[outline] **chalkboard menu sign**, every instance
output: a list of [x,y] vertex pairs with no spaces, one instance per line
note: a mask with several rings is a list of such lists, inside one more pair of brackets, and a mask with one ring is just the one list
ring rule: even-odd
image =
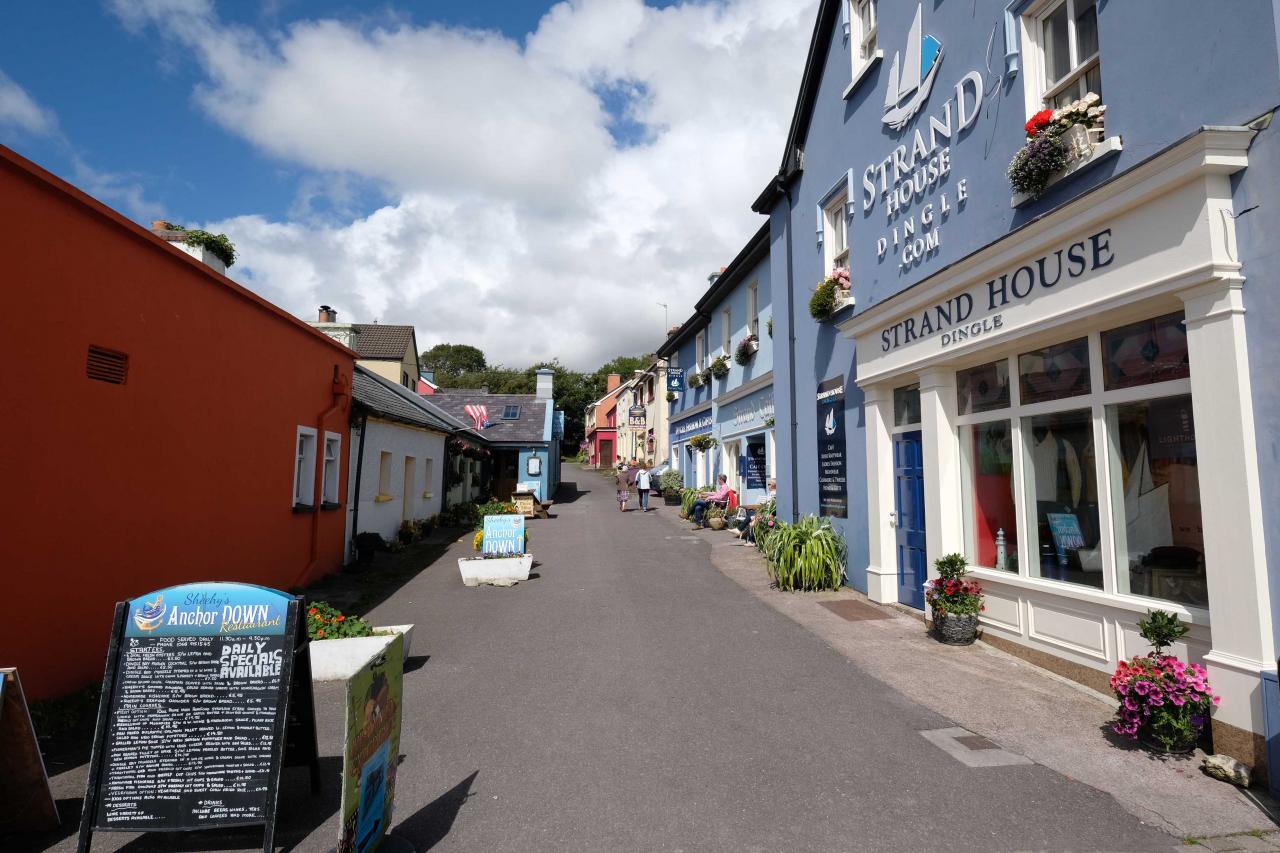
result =
[[[210,582],[167,588],[117,605],[81,826],[80,851],[87,851],[93,831],[167,831],[264,824],[266,850],[272,849],[275,804],[286,740],[287,720],[310,728],[308,752],[315,756],[314,715],[299,599],[259,586]],[[298,697],[300,707],[289,708],[298,656],[308,676]],[[290,732],[290,740],[307,742],[307,733]]]
[[844,381],[842,377],[836,377],[819,383],[816,399],[819,512],[821,516],[847,518],[848,508],[844,397]]

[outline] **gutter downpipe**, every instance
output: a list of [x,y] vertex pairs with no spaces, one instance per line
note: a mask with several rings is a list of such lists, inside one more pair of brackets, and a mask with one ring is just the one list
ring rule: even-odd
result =
[[[367,411],[361,414],[360,435],[354,488],[355,494],[354,499],[348,494],[348,499],[352,501],[353,507],[351,547],[349,551],[354,550],[356,537],[359,533],[358,521],[360,502],[363,455],[367,426]],[[348,553],[348,558],[352,555]]]
[[790,188],[779,175],[779,184],[788,202],[788,214],[786,224],[786,263],[787,267],[786,284],[788,331],[789,420],[791,431],[790,451],[791,473],[791,520],[794,524],[799,519],[798,494],[799,487],[798,476],[797,430],[796,379],[796,340],[794,332],[795,328],[792,238],[794,203]]
[[[334,402],[316,417],[316,427],[318,435],[317,448],[323,448],[324,425],[326,420],[342,407],[348,396],[348,390],[342,383],[338,365],[334,364],[331,390]],[[316,500],[312,514],[312,520],[309,555],[309,561],[304,569],[291,585],[295,587],[303,580],[308,578],[318,563],[319,526],[321,509],[320,502]],[[316,466],[322,473],[323,453],[317,453]],[[323,477],[315,477],[314,489],[323,489]],[[313,502],[317,493],[313,491]]]

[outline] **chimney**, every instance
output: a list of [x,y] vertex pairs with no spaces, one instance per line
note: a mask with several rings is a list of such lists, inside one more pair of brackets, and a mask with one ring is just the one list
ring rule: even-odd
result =
[[709,287],[715,284],[718,279],[724,272],[726,268],[722,267],[716,272],[714,272],[707,277]]
[[543,368],[536,371],[536,398],[550,400],[553,398],[553,385],[554,371],[548,368]]
[[176,228],[166,220],[152,220],[150,231],[156,236],[166,241],[176,248],[192,256],[220,274],[226,275],[226,264],[218,257],[203,246],[193,246],[186,243],[187,235],[186,231]]
[[616,390],[621,383],[621,378],[619,374],[615,373],[612,373],[607,376],[607,385],[606,392],[610,392]]
[[337,313],[335,309],[327,305],[321,305],[319,309],[318,322],[323,323],[337,323]]

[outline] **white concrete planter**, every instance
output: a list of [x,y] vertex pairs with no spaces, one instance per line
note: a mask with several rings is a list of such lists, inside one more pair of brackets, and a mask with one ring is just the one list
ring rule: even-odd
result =
[[849,306],[853,305],[855,301],[853,296],[851,290],[846,290],[842,288],[837,288],[837,292],[835,306],[833,313],[838,312]]
[[525,554],[519,556],[490,559],[472,558],[458,558],[458,565],[464,585],[472,587],[482,584],[491,584],[497,586],[510,586],[520,581],[527,580],[532,566],[532,554]]
[[404,655],[407,661],[414,625],[407,625],[374,627],[374,632],[383,632],[372,636],[329,640],[315,640],[308,643],[313,681],[348,681],[369,660],[375,656],[399,634],[404,635]]

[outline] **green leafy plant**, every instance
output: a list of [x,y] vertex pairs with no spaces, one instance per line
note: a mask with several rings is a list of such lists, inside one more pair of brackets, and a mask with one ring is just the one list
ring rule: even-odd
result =
[[821,322],[830,318],[835,313],[838,287],[834,279],[828,278],[818,285],[811,296],[809,303],[809,312],[814,319]]
[[658,479],[659,487],[664,494],[674,494],[683,490],[683,478],[681,472],[673,469],[669,469],[661,474]]
[[170,230],[179,231],[185,234],[184,243],[191,246],[204,248],[220,260],[228,268],[234,265],[236,258],[236,249],[226,234],[214,234],[200,229],[188,230],[183,226],[170,223],[165,223]]
[[670,403],[674,402],[679,398],[675,391],[668,391],[666,395],[666,400]]
[[1163,650],[1168,647],[1188,633],[1189,628],[1181,622],[1176,615],[1160,610],[1148,611],[1147,618],[1138,622],[1140,634],[1153,648],[1153,654],[1163,654]]
[[692,437],[689,442],[692,447],[700,452],[705,452],[714,448],[718,445],[718,441],[712,436],[708,434],[703,434]]
[[518,509],[514,503],[505,501],[491,500],[482,504],[474,505],[474,527],[479,530],[483,528],[483,518],[488,515],[505,515],[518,514]]
[[735,361],[742,366],[746,366],[752,359],[757,349],[758,341],[755,335],[748,334],[737,346],[735,352]]
[[681,500],[681,514],[687,517],[692,511],[693,503],[697,500],[699,493],[709,490],[705,487],[700,488],[685,488],[680,490]]
[[720,355],[713,359],[708,366],[708,372],[713,377],[719,379],[726,377],[730,371],[730,367],[728,359],[726,355]]
[[336,608],[323,601],[315,601],[307,609],[307,627],[309,640],[338,639],[371,636],[374,630],[366,621],[358,617],[348,617]]
[[814,591],[840,588],[844,580],[847,551],[845,542],[828,520],[806,515],[794,524],[775,521],[774,529],[766,536],[762,549],[767,561],[769,574],[779,589],[790,591]]
[[772,414],[764,418],[763,425],[767,428],[771,428],[775,426],[775,418]]
[[417,539],[417,529],[413,520],[403,520],[399,528],[397,534],[397,538],[401,544],[407,545]]
[[1065,167],[1068,161],[1068,149],[1056,134],[1041,132],[1029,140],[1015,155],[1008,167],[1007,174],[1014,192],[1023,193],[1038,199],[1044,192],[1051,177]]
[[688,375],[687,382],[688,386],[695,389],[701,387],[705,382],[703,374],[697,371],[691,371]]

